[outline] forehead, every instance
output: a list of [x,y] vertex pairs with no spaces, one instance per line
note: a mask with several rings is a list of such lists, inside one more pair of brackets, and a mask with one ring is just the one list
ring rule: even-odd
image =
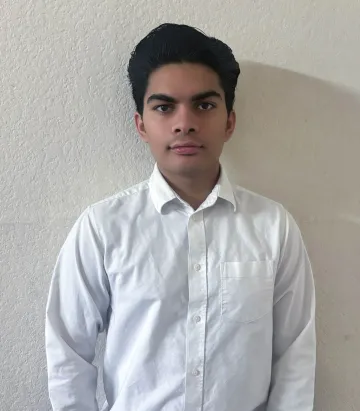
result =
[[205,90],[214,90],[218,92],[222,95],[224,94],[217,73],[210,68],[199,64],[181,63],[177,64],[168,64],[157,69],[150,75],[146,92],[145,97],[146,98],[152,94],[157,93],[166,94],[181,99],[187,99],[192,96],[202,92]]

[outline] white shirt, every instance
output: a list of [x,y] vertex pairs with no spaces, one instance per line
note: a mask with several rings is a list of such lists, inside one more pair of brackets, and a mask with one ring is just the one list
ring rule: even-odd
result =
[[175,194],[156,167],[150,179],[87,208],[78,219],[61,249],[52,278],[46,314],[46,344],[50,398],[55,411],[97,411],[96,392],[97,369],[92,364],[98,332],[108,333],[104,361],[104,388],[108,404],[107,411],[313,411],[315,356],[315,303],[313,277],[309,261],[298,227],[289,213],[279,204],[230,183],[223,168],[218,182],[204,203],[195,211]]

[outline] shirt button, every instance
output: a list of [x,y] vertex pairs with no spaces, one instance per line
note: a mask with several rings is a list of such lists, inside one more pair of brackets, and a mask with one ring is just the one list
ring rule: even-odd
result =
[[201,269],[201,265],[200,264],[196,264],[195,263],[194,268],[196,271],[200,271]]
[[200,375],[200,371],[198,370],[193,370],[192,373],[193,376],[199,376]]
[[195,322],[198,323],[201,321],[201,317],[199,316],[195,316],[194,319]]

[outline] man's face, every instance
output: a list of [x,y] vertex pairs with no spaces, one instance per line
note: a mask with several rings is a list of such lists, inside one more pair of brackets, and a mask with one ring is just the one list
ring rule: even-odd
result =
[[[161,171],[173,175],[194,176],[208,172],[212,172],[217,167],[224,143],[230,139],[235,126],[235,112],[227,113],[224,92],[220,85],[218,75],[211,69],[203,65],[183,63],[185,64],[168,64],[154,71],[149,78],[148,86],[144,98],[144,109],[142,118],[138,112],[135,117],[137,129],[142,139],[149,144],[152,153]],[[195,147],[189,147],[192,143]]]

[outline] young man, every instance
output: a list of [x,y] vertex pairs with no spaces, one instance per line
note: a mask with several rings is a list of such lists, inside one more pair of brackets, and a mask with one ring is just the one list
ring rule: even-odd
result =
[[92,365],[98,332],[106,331],[107,339],[104,361],[104,385],[109,411],[309,411],[313,409],[315,354],[315,310],[313,278],[309,261],[298,227],[289,213],[279,204],[230,183],[219,159],[224,143],[230,139],[235,127],[234,94],[240,70],[230,48],[220,41],[185,25],[164,24],[154,30],[138,44],[131,56],[128,71],[136,106],[135,123],[141,138],[150,146],[156,165],[150,179],[87,208],[76,222],[62,248],[55,267],[47,306],[46,339],[50,398],[55,411],[97,411],[96,394],[97,369]]

